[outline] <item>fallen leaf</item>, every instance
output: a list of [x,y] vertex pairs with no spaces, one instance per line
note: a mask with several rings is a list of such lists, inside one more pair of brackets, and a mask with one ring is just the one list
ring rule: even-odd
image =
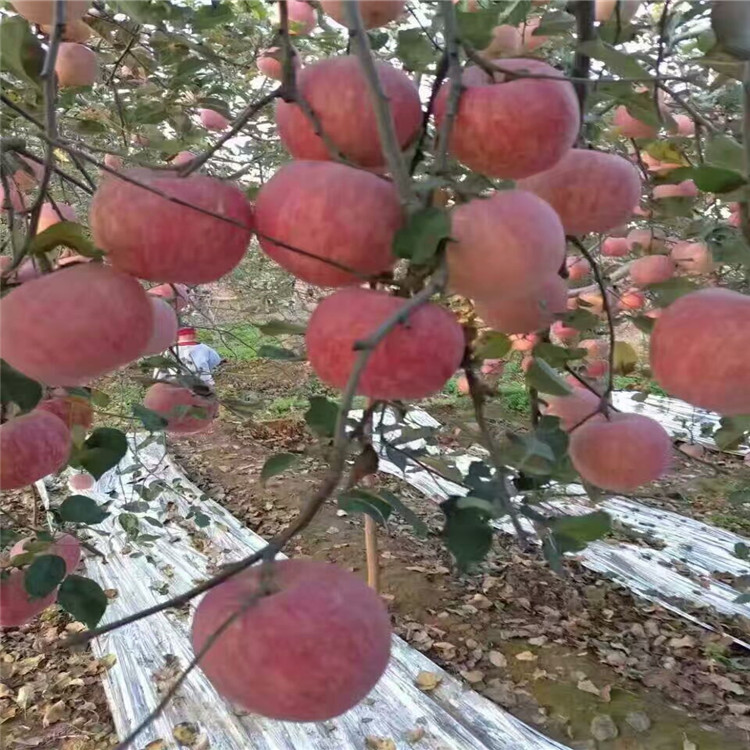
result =
[[484,677],[484,673],[479,670],[473,670],[469,671],[461,671],[460,673],[463,678],[469,683],[474,684],[482,681]]
[[616,738],[619,733],[617,726],[611,716],[606,714],[596,714],[591,722],[590,729],[593,738],[600,742]]
[[420,689],[427,692],[435,689],[442,681],[442,676],[436,673],[425,671],[420,671],[415,680],[416,686]]
[[199,741],[200,733],[200,729],[197,724],[189,722],[184,722],[174,726],[172,732],[174,739],[179,743],[187,747],[195,747]]
[[678,649],[683,648],[691,648],[695,646],[696,642],[694,638],[690,635],[686,635],[681,638],[674,637],[669,640],[668,645],[670,648],[674,648]]
[[577,684],[577,688],[582,691],[595,695],[598,697],[600,696],[600,691],[590,679],[582,679]]
[[682,750],[698,750],[698,746],[694,742],[690,741],[687,737],[684,737],[683,742],[683,746]]
[[29,685],[23,685],[18,691],[15,700],[16,704],[23,710],[25,710],[33,698],[34,692],[33,688]]
[[410,744],[414,744],[420,741],[425,735],[425,731],[424,727],[418,726],[413,729],[408,730],[404,733],[404,737],[406,741]]
[[529,651],[525,651],[520,653],[516,654],[515,658],[520,661],[527,661],[529,662],[537,660],[538,656]]
[[489,660],[492,665],[499,668],[503,668],[507,667],[507,660],[504,654],[501,652],[493,650],[489,652]]
[[395,742],[391,739],[387,738],[377,737],[369,734],[365,739],[365,745],[368,750],[396,750]]
[[108,670],[114,666],[117,662],[117,658],[115,654],[106,654],[105,656],[101,657],[98,661],[99,664]]
[[6,685],[0,682],[0,698],[7,698],[12,696],[12,690]]
[[47,706],[43,712],[42,723],[45,728],[62,720],[67,715],[67,708],[64,701],[61,700]]
[[163,739],[156,739],[149,743],[144,747],[144,750],[166,750],[167,746]]
[[745,692],[743,688],[737,683],[724,676],[714,674],[709,676],[709,680],[712,682],[723,691],[732,693],[736,695],[744,695]]

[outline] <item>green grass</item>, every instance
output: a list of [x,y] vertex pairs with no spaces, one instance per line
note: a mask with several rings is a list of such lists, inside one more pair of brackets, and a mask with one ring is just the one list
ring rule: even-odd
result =
[[279,345],[274,338],[265,336],[254,326],[250,324],[235,324],[223,326],[221,331],[199,329],[199,340],[214,348],[221,356],[234,361],[250,361],[258,358],[258,351],[262,345]]

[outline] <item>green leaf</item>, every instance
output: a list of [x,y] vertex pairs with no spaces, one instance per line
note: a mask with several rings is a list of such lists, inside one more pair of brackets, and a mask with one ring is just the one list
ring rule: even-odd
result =
[[304,358],[297,353],[288,349],[270,345],[261,345],[258,350],[258,357],[268,359],[290,361],[302,361]]
[[136,540],[140,532],[140,525],[138,517],[131,513],[125,512],[118,515],[118,521],[120,525],[126,533],[129,539]]
[[583,308],[578,308],[565,314],[562,318],[562,320],[566,326],[574,328],[579,331],[589,330],[597,327],[600,321],[597,315]]
[[96,627],[105,611],[108,601],[104,592],[95,581],[78,575],[69,575],[63,582],[58,592],[57,601],[60,606],[77,620],[84,623],[90,629]]
[[324,397],[315,396],[309,398],[310,406],[304,416],[305,421],[309,428],[317,435],[323,437],[333,437],[338,417],[339,408],[338,404]]
[[750,248],[741,231],[726,227],[720,227],[707,238],[707,242],[710,248],[714,260],[721,265],[735,265],[750,268]]
[[497,23],[498,17],[498,7],[493,4],[486,8],[480,8],[473,12],[460,11],[456,13],[459,38],[478,50],[484,49],[489,43],[492,37],[492,30]]
[[750,593],[743,593],[734,599],[733,602],[737,604],[743,604],[750,603]]
[[545,14],[542,18],[539,26],[534,31],[532,36],[557,36],[566,34],[574,29],[576,22],[574,16],[564,11],[554,11]]
[[27,593],[33,598],[43,598],[53,591],[66,576],[66,565],[64,559],[56,555],[47,555],[37,556],[26,570],[24,576],[24,585]]
[[742,542],[737,542],[734,547],[734,555],[739,558],[743,560],[750,560],[750,546]]
[[449,499],[440,504],[446,517],[442,534],[447,547],[454,557],[459,570],[464,571],[483,560],[491,547],[493,530],[490,524],[491,515],[484,510],[477,507],[461,507],[454,497]]
[[204,30],[215,27],[220,24],[226,24],[232,22],[234,18],[234,13],[232,7],[232,3],[226,1],[218,3],[211,3],[207,5],[203,5],[197,9],[193,19],[193,24],[197,30]]
[[725,0],[717,0],[712,4],[711,25],[718,42],[724,50],[740,60],[750,60],[750,35],[747,31],[750,27],[750,18],[746,6],[741,2]]
[[631,317],[631,321],[637,329],[644,333],[649,334],[651,333],[655,324],[655,319],[642,315]]
[[337,504],[342,510],[352,513],[365,513],[371,517],[379,524],[385,526],[392,510],[391,505],[376,495],[365,490],[354,489],[339,494],[337,498]]
[[377,51],[386,45],[390,38],[387,32],[372,30],[368,30],[367,35],[370,42],[370,46],[373,51]]
[[649,73],[634,56],[621,51],[599,39],[582,42],[578,47],[579,52],[592,58],[601,61],[615,74],[622,77],[636,77],[649,78]]
[[503,333],[493,331],[484,333],[477,344],[476,351],[477,357],[481,359],[501,359],[510,351],[512,343],[507,335]]
[[132,409],[133,414],[143,425],[148,432],[159,432],[164,430],[168,422],[166,419],[156,412],[140,404],[133,404]]
[[4,549],[9,546],[15,543],[22,536],[15,529],[7,527],[0,527],[0,549]]
[[149,503],[142,501],[134,501],[122,505],[121,509],[130,513],[144,513],[149,511]]
[[270,336],[288,335],[303,335],[306,330],[305,326],[296,324],[282,320],[278,320],[274,319],[264,323],[251,322],[262,334]]
[[690,292],[694,291],[698,288],[695,283],[684,277],[676,277],[666,281],[648,285],[649,292],[654,295],[654,302],[657,307],[666,307],[680,297]]
[[4,16],[0,25],[0,69],[32,84],[37,87],[41,86],[40,78],[45,54],[38,39],[33,35],[26,20],[20,16],[8,17]]
[[571,388],[559,375],[556,371],[549,366],[544,360],[533,358],[532,363],[526,373],[526,380],[529,385],[537,389],[540,393],[544,393],[556,396],[563,396],[571,393]]
[[443,208],[429,207],[418,210],[410,216],[405,226],[398,230],[393,240],[393,252],[396,257],[408,259],[417,264],[426,264],[433,258],[441,242],[450,236],[451,227],[449,215]]
[[541,342],[534,347],[534,357],[539,358],[543,360],[552,367],[562,367],[568,362],[572,360],[580,359],[586,355],[586,350],[574,348],[570,349],[563,347],[557,346],[547,342]]
[[14,403],[24,412],[30,411],[36,407],[42,397],[42,388],[40,384],[24,375],[0,359],[0,400],[2,404]]
[[706,147],[705,154],[705,161],[710,165],[732,171],[735,171],[737,166],[742,163],[744,152],[743,147],[735,140],[729,136],[719,134],[711,137]]
[[292,453],[281,453],[273,456],[266,460],[262,468],[260,476],[261,482],[265,484],[272,477],[282,473],[297,461],[299,456]]
[[94,525],[99,523],[109,516],[109,513],[104,510],[90,497],[81,495],[72,495],[64,500],[58,509],[58,513],[62,522],[79,523]]
[[713,438],[720,450],[732,450],[738,447],[744,439],[746,433],[750,432],[750,416],[735,416],[733,417],[722,417],[720,420],[720,427],[713,433]]
[[565,516],[553,519],[548,524],[559,552],[570,552],[579,551],[585,548],[589,542],[599,539],[611,530],[611,517],[605,511],[597,511],[581,516]]
[[421,464],[422,463],[434,469],[439,474],[445,478],[458,483],[463,482],[463,475],[456,467],[448,463],[443,459],[432,456],[424,456],[419,459]]
[[99,479],[107,471],[117,465],[127,452],[127,438],[122,431],[112,428],[103,427],[95,429],[89,437],[80,448],[75,448],[71,460],[71,465],[77,468],[82,468],[89,472],[95,479]]
[[204,513],[200,511],[196,511],[193,515],[193,521],[199,528],[203,528],[207,527],[210,523],[210,517]]
[[393,493],[384,489],[382,489],[377,492],[378,497],[382,498],[392,507],[393,511],[405,521],[410,524],[416,535],[423,538],[427,536],[429,530],[426,524],[407,506]]
[[397,38],[396,56],[402,61],[404,68],[408,71],[424,72],[435,62],[436,50],[421,29],[406,29],[398,31]]
[[731,192],[748,183],[743,175],[735,170],[715,166],[703,165],[694,167],[682,167],[669,172],[669,183],[678,183],[690,179],[694,181],[699,190],[710,193],[719,194]]

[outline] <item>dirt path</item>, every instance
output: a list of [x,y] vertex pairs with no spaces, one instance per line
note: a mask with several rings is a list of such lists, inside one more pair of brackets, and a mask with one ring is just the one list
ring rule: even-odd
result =
[[[487,564],[476,574],[457,578],[439,539],[440,513],[436,503],[413,494],[405,484],[388,478],[378,481],[397,493],[427,522],[432,534],[420,541],[396,521],[381,535],[382,590],[394,616],[397,631],[410,643],[500,705],[555,738],[576,747],[608,750],[745,749],[750,728],[750,658],[730,646],[728,639],[682,621],[660,608],[635,599],[626,591],[569,562],[564,579],[553,574],[539,557],[519,554],[509,540],[498,537]],[[173,452],[192,480],[263,536],[269,537],[284,526],[321,474],[322,464],[312,457],[263,488],[258,479],[263,460],[278,451],[298,451],[311,444],[303,423],[295,418],[256,423],[220,422],[210,434],[173,442]],[[360,572],[364,569],[363,526],[359,517],[345,515],[330,502],[288,552],[330,560]],[[750,633],[747,624],[714,620],[738,635]]]

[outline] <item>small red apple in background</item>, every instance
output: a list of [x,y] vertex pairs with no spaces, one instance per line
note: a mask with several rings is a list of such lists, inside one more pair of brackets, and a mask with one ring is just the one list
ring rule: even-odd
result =
[[61,88],[77,86],[91,86],[96,81],[98,70],[98,64],[96,55],[93,50],[83,45],[70,42],[62,42],[59,46],[55,67],[58,84]]
[[670,436],[658,422],[646,416],[635,414],[610,413],[607,419],[591,419],[570,434],[569,454],[574,467],[585,480],[600,488],[616,492],[629,492],[659,478],[665,474],[669,466],[672,445]]
[[[62,534],[48,542],[35,536],[27,537],[16,542],[11,548],[9,554],[11,559],[19,555],[31,553],[36,556],[45,555],[54,555],[62,558],[66,566],[66,574],[72,574],[79,565],[81,560],[81,546],[79,541],[70,534]],[[81,474],[76,476],[90,476]]]
[[636,259],[629,267],[629,274],[632,281],[638,285],[643,286],[666,281],[673,277],[676,269],[675,261],[668,256],[662,255],[652,255]]
[[[215,397],[198,395],[188,388],[182,386],[165,383],[156,383],[147,390],[143,402],[144,407],[157,413],[167,421],[166,432],[177,434],[193,434],[204,431],[210,427],[218,412],[219,404]],[[191,407],[184,414],[182,407]]]
[[[355,164],[365,167],[381,167],[386,163],[380,143],[375,115],[369,90],[358,60],[353,56],[325,58],[302,69],[297,80],[299,91],[318,116],[323,131],[342,154]],[[379,80],[390,105],[399,145],[404,148],[412,141],[421,127],[422,115],[419,93],[415,85],[405,73],[384,62],[377,62],[376,67]],[[331,156],[323,140],[317,135],[311,122],[297,104],[286,102],[279,99],[276,106],[276,120],[283,145],[295,159],[331,160]]]
[[292,36],[301,35],[308,35],[315,27],[317,22],[315,12],[312,6],[303,0],[287,0],[289,32]]
[[677,130],[676,131],[678,135],[687,136],[693,136],[696,130],[695,121],[689,116],[682,114],[676,114],[671,116],[677,126]]
[[497,331],[508,333],[529,333],[551,325],[556,315],[566,312],[567,306],[567,285],[559,276],[553,275],[537,286],[518,294],[498,294],[488,300],[480,299],[475,300],[475,307],[478,315],[487,325]]
[[106,154],[103,160],[104,164],[111,169],[118,170],[122,168],[124,162],[121,157],[113,154]]
[[595,314],[601,314],[604,310],[604,300],[600,292],[596,291],[584,292],[578,295],[578,301],[585,304],[579,306]]
[[54,207],[52,203],[46,202],[42,206],[39,216],[37,228],[37,232],[40,233],[51,226],[62,221],[77,222],[77,217],[76,212],[74,208],[66,203],[56,202]]
[[613,120],[616,132],[626,138],[641,139],[653,139],[657,137],[658,133],[658,128],[634,118],[628,111],[625,105],[620,105],[615,110]]
[[655,324],[650,338],[650,361],[654,379],[671,395],[699,407],[715,411],[722,415],[739,415],[750,414],[750,297],[728,289],[710,288],[689,293],[679,298],[666,308]]
[[[281,47],[271,47],[261,52],[257,59],[257,66],[259,71],[264,75],[270,78],[281,81],[283,78],[283,53]],[[298,72],[301,68],[301,63],[299,55],[295,54],[292,59],[294,67]]]
[[76,425],[88,430],[93,424],[93,408],[90,400],[82,396],[69,394],[63,389],[55,389],[52,393],[50,398],[45,399],[40,402],[37,408],[56,415],[70,430]]
[[[357,393],[372,398],[387,400],[420,399],[440,391],[459,367],[465,346],[463,330],[451,312],[435,303],[419,307],[411,313],[406,323],[393,329],[374,350],[360,378]],[[306,346],[310,364],[322,382],[339,389],[345,387],[358,355],[353,347],[356,342],[371,335],[385,319],[399,310],[407,301],[378,291],[352,287],[338,291],[320,303],[311,317],[306,334]]]
[[511,25],[505,24],[494,27],[492,31],[492,38],[489,44],[482,52],[483,56],[491,60],[506,56],[515,56],[521,53],[523,46],[522,35],[518,28]]
[[507,190],[493,193],[489,198],[477,198],[453,208],[452,215],[451,242],[447,243],[446,254],[449,272],[449,285],[452,290],[472,298],[487,300],[508,293],[521,294],[539,285],[539,279],[555,274],[563,262],[565,251],[565,237],[557,213],[545,202],[527,191]]
[[659,199],[679,197],[696,197],[699,193],[698,189],[693,180],[686,180],[676,184],[665,184],[656,186],[653,191],[653,195],[654,199]]
[[29,413],[9,420],[0,425],[0,489],[5,490],[21,488],[58,471],[64,466],[69,457],[71,446],[70,432],[61,419],[47,411],[36,409]]
[[532,350],[541,339],[538,334],[534,333],[528,334],[514,334],[510,336],[512,350],[522,352],[528,352]]
[[462,374],[457,378],[456,383],[456,387],[459,394],[464,395],[468,395],[470,392],[468,381],[465,375]]
[[699,275],[710,273],[714,268],[714,263],[712,255],[708,247],[705,243],[701,242],[682,241],[675,244],[672,248],[670,254],[672,260],[676,263],[677,269],[684,273],[691,275]]
[[170,165],[174,167],[179,167],[188,164],[194,160],[196,156],[193,152],[189,151],[179,151],[173,158],[170,162]]
[[19,190],[26,191],[34,189],[42,178],[44,171],[44,166],[24,156],[18,155],[18,159],[25,165],[14,172],[11,179]]
[[665,174],[676,169],[680,168],[685,165],[675,163],[663,162],[653,157],[644,150],[641,154],[641,160],[647,168],[649,172],[653,172],[656,174]]
[[[580,125],[579,109],[574,89],[569,83],[543,78],[517,78],[506,81],[500,72],[491,77],[478,67],[471,67],[464,70],[462,81],[465,88],[461,96],[450,142],[450,152],[461,162],[470,168],[488,176],[517,179],[530,176],[554,166],[574,144]],[[540,60],[512,58],[497,61],[503,69],[555,77],[562,76],[560,72]],[[445,116],[450,84],[446,84],[441,89],[435,101],[434,111],[438,127]]]
[[[91,27],[81,20],[78,19],[66,22],[64,28],[62,36],[63,41],[78,43],[84,43],[91,37],[92,33]],[[49,36],[52,36],[53,27],[50,25],[41,25],[41,32]]]
[[190,302],[190,295],[187,286],[180,284],[162,284],[148,290],[148,294],[162,299],[170,303],[178,312],[184,310]]
[[25,570],[13,570],[7,577],[0,579],[0,627],[19,627],[35,617],[55,602],[56,598],[55,590],[42,598],[31,598],[25,588]]
[[580,342],[577,348],[581,348],[586,350],[587,354],[585,355],[587,359],[597,360],[598,359],[606,359],[608,352],[608,343],[601,339],[585,339]]
[[638,228],[630,231],[627,236],[626,240],[631,251],[637,249],[638,245],[645,253],[655,252],[662,248],[664,243],[664,238],[660,231],[655,229],[649,228],[644,229]]
[[90,205],[90,222],[94,242],[105,251],[112,266],[139,278],[153,281],[198,284],[216,280],[230,271],[241,261],[249,243],[253,227],[252,207],[242,191],[234,184],[196,173],[182,179],[173,172],[135,168],[124,171],[123,175],[147,185],[169,196],[225,217],[227,221],[166,199],[137,185],[120,179],[118,175],[107,175],[97,190]]
[[602,242],[600,251],[603,256],[610,257],[622,257],[626,255],[630,252],[630,244],[626,237],[608,237]]
[[174,309],[168,302],[161,298],[153,296],[149,296],[153,311],[153,326],[150,338],[142,353],[142,356],[159,354],[177,342],[179,323]]
[[595,380],[606,376],[609,371],[609,366],[607,361],[602,359],[596,359],[587,363],[584,369],[586,376]]
[[480,371],[483,375],[492,376],[498,376],[503,373],[505,365],[505,361],[500,359],[485,359],[481,366]]
[[[12,5],[14,9],[31,23],[42,25],[50,25],[54,23],[55,17],[55,6],[58,0],[13,0]],[[84,15],[91,4],[90,0],[65,0],[65,19],[69,22],[80,18]]]
[[68,482],[70,489],[76,491],[86,491],[92,489],[95,483],[94,477],[86,473],[78,473],[71,476]]
[[[201,661],[201,669],[222,696],[254,714],[286,721],[325,721],[343,713],[364,699],[385,671],[389,660],[391,632],[389,616],[378,595],[355,575],[331,564],[308,560],[284,560],[273,562],[268,574],[272,593],[261,595],[264,570],[258,565],[240,573],[210,590],[199,604],[193,620],[191,637],[194,652],[199,653],[211,636],[235,613],[242,612],[218,637]],[[243,605],[260,595],[257,602],[243,610]]]
[[617,155],[582,149],[571,149],[557,164],[547,171],[519,181],[518,188],[529,190],[548,202],[558,212],[566,234],[577,235],[593,232],[607,232],[627,221],[640,196],[641,182],[636,168],[628,161]]
[[[10,207],[16,212],[23,211],[26,207],[26,199],[15,182],[12,179],[8,181],[9,187],[9,191],[8,189]],[[8,201],[4,185],[0,184],[0,210],[7,210],[6,204]]]
[[[366,29],[371,29],[383,26],[400,17],[404,12],[406,4],[404,0],[359,0],[358,3],[363,22]],[[321,0],[321,6],[324,12],[343,25],[347,25],[347,17],[343,6],[350,0]]]
[[578,330],[572,327],[566,326],[563,322],[558,320],[553,323],[550,330],[553,335],[563,342],[567,342],[575,340],[579,334]]
[[[271,258],[300,279],[319,286],[342,286],[362,283],[363,277],[379,274],[390,268],[395,261],[392,251],[393,237],[404,221],[397,193],[393,184],[364,171],[333,162],[300,160],[287,163],[261,188],[256,200],[256,223],[261,247]],[[342,195],[357,195],[357,201],[342,201]],[[305,255],[284,248],[284,244],[311,254]],[[359,275],[348,272],[345,268],[354,269]],[[337,267],[325,260],[344,266]]]
[[568,277],[571,281],[584,279],[591,274],[591,266],[586,258],[576,255],[569,255],[566,259],[566,266],[568,273]]
[[626,311],[632,311],[641,309],[645,304],[645,296],[640,292],[636,290],[628,290],[622,294],[618,302],[618,309]]
[[588,389],[578,387],[571,394],[564,396],[544,396],[547,406],[543,411],[546,415],[559,417],[560,421],[560,427],[565,431],[569,431],[573,428],[578,426],[584,421],[598,420],[603,419],[603,415],[597,413],[600,407],[601,398]]
[[229,125],[229,120],[221,114],[215,110],[202,108],[198,110],[198,113],[202,126],[208,130],[215,131],[224,131]]
[[29,377],[45,384],[69,386],[80,385],[130,362],[139,357],[148,340],[152,326],[152,310],[147,295],[135,279],[109,267],[93,263],[72,266],[30,281],[12,290],[0,300],[0,335],[3,345],[3,359]]

